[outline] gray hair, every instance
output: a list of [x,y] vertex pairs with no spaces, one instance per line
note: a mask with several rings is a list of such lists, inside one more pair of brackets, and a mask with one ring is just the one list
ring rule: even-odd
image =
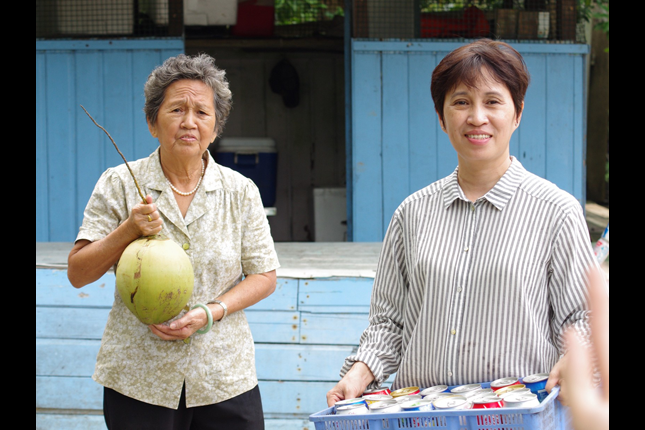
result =
[[214,90],[214,103],[216,111],[216,131],[219,136],[224,129],[232,108],[232,94],[229,87],[229,83],[226,78],[226,72],[215,66],[215,59],[208,55],[204,54],[193,57],[182,54],[176,57],[166,60],[163,65],[156,68],[149,77],[144,89],[146,101],[144,111],[147,119],[153,124],[157,122],[159,110],[164,102],[167,88],[174,83],[181,80],[199,80]]

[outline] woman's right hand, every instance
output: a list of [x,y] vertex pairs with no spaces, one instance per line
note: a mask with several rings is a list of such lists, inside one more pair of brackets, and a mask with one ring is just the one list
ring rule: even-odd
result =
[[148,204],[144,205],[142,202],[133,209],[128,222],[131,231],[138,237],[145,237],[157,235],[163,230],[163,221],[151,196],[147,196],[146,199]]
[[332,407],[340,401],[362,397],[368,387],[375,379],[374,375],[367,365],[361,362],[357,362],[335,388],[330,391],[327,395],[328,406]]

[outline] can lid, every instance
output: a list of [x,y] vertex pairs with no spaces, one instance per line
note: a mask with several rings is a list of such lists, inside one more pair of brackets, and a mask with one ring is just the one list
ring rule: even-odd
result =
[[467,393],[475,391],[480,390],[483,388],[481,384],[473,384],[471,385],[466,385],[454,388],[451,392],[455,394]]
[[493,387],[505,387],[511,385],[516,384],[520,381],[519,380],[518,378],[514,378],[510,377],[512,378],[505,378],[499,379],[490,384]]
[[548,380],[550,375],[545,373],[546,374],[537,374],[529,376],[523,379],[523,382],[531,384],[541,382]]
[[502,401],[498,396],[492,395],[487,395],[489,396],[484,396],[475,398],[472,402],[479,405],[486,404],[491,404],[498,403]]
[[450,397],[443,397],[438,399],[433,402],[434,406],[438,409],[452,409],[457,408],[466,404],[468,400],[462,396],[452,396]]
[[419,393],[421,388],[417,387],[409,387],[402,389],[398,390],[391,393],[391,396],[395,398],[400,397],[406,396]]
[[508,396],[503,400],[507,403],[523,403],[533,401],[538,399],[537,395],[532,393],[519,393],[521,394],[516,394]]
[[449,388],[448,386],[444,385],[440,385],[423,390],[421,394],[425,396],[427,396],[431,394],[440,393],[446,392]]

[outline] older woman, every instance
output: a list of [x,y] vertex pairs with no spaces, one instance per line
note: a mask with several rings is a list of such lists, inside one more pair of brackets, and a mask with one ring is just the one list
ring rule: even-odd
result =
[[[148,158],[131,163],[134,174],[148,195],[146,204],[141,203],[129,172],[125,166],[109,169],[101,178],[88,205],[76,244],[69,257],[69,279],[78,289],[96,281],[116,264],[129,244],[140,237],[163,233],[184,248],[192,261],[195,273],[195,289],[189,308],[195,308],[169,324],[147,327],[138,321],[117,295],[105,332],[94,379],[105,388],[105,416],[109,429],[264,429],[264,418],[255,367],[254,342],[243,310],[268,297],[275,291],[278,261],[258,189],[253,182],[230,170],[216,164],[207,149],[222,130],[230,113],[232,96],[224,74],[209,56],[188,57],[183,55],[169,60],[151,74],[145,87],[146,103],[145,110],[151,134],[159,140],[160,148]],[[209,328],[209,313],[216,322],[206,335],[195,334]]]
[[368,386],[378,386],[396,373],[394,388],[414,386],[459,385],[552,372],[550,387],[558,383],[564,360],[563,332],[568,327],[575,327],[580,333],[588,334],[588,314],[585,296],[585,273],[594,263],[591,242],[581,206],[575,198],[548,182],[526,171],[520,162],[510,154],[510,139],[521,123],[530,77],[522,56],[508,44],[481,39],[448,55],[435,70],[432,81],[432,93],[440,123],[457,153],[459,165],[452,175],[409,197],[395,213],[386,238],[374,289],[369,326],[362,337],[359,352],[347,359],[341,374],[344,378],[328,395],[328,404],[361,395]]

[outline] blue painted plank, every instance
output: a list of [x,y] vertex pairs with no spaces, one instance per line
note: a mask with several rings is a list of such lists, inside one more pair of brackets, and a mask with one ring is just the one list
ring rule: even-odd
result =
[[96,361],[101,344],[101,340],[95,340],[91,341],[83,340],[41,339],[36,338],[36,377],[60,377],[83,378],[91,377],[95,369]]
[[265,414],[297,414],[308,416],[326,409],[326,395],[330,390],[334,388],[337,382],[309,382],[305,383],[301,382],[260,381],[260,387],[263,399]]
[[108,319],[110,309],[93,309],[36,307],[36,338],[45,339],[100,340],[102,338]]
[[301,344],[318,344],[358,346],[362,335],[369,325],[369,313],[359,314],[356,313],[346,314],[302,313]]
[[435,181],[438,176],[438,149],[436,136],[441,132],[431,93],[431,86],[432,74],[437,65],[436,55],[432,53],[414,53],[409,55],[409,72],[410,76],[409,83],[410,105],[409,109],[410,123],[410,188],[411,194],[426,187]]
[[517,133],[520,137],[520,144],[517,152],[512,152],[522,163],[527,170],[541,177],[546,177],[547,131],[547,84],[546,55],[529,54],[524,58],[532,78],[531,84],[528,90],[525,102],[525,109],[521,126]]
[[351,278],[334,278],[332,279],[320,279],[301,281],[300,292],[300,299],[299,310],[309,312],[350,313],[369,313],[369,310],[374,281],[373,279]]
[[[133,86],[132,91],[134,116],[133,133],[133,141],[135,144],[133,158],[140,159],[147,157],[154,152],[159,145],[157,140],[152,137],[149,131],[147,122],[143,108],[145,104],[144,86],[150,73],[157,67],[160,66],[167,57],[162,57],[162,53],[158,51],[147,50],[138,52],[133,57]],[[167,55],[169,57],[174,55]]]
[[382,111],[382,86],[381,55],[376,52],[360,52],[353,55],[353,118],[354,122],[353,149],[353,186],[354,200],[353,205],[354,227],[354,241],[359,242],[379,242],[383,240],[383,205],[382,146],[383,142],[382,129],[383,116]]
[[575,135],[574,126],[575,122],[574,99],[572,90],[575,86],[574,71],[572,67],[573,56],[550,56],[547,60],[547,74],[548,78],[547,85],[547,173],[546,178],[568,192],[574,194],[575,192],[573,184]]
[[75,123],[73,114],[75,94],[74,71],[74,57],[64,53],[51,53],[47,55],[46,70],[46,93],[48,144],[49,185],[50,231],[50,240],[56,242],[66,241],[76,230],[76,210],[75,203],[76,185],[75,174],[76,170],[75,161],[76,144]]
[[298,343],[300,336],[300,316],[299,312],[261,311],[246,310],[246,314],[255,342],[266,343],[283,343],[285,344]]
[[289,279],[279,278],[277,284],[275,293],[268,298],[248,309],[250,311],[296,311],[298,308],[298,291],[299,281],[295,279]]
[[573,163],[574,167],[573,174],[573,193],[578,199],[581,205],[585,205],[587,201],[586,182],[587,184],[586,157],[587,140],[586,136],[588,112],[586,107],[587,103],[586,88],[586,57],[580,56],[573,57],[574,93],[574,102],[573,100],[575,114],[574,125],[574,150]]
[[51,377],[42,377],[36,376],[36,409],[84,410],[95,411],[100,411],[103,407],[103,388],[89,377],[81,378]]
[[98,281],[80,290],[74,289],[68,280],[66,271],[36,269],[36,306],[81,307],[101,308],[110,309],[113,305],[115,294],[115,285],[116,279],[114,273],[108,273]]
[[409,71],[408,56],[401,52],[385,52],[382,59],[383,75],[383,154],[382,158],[383,172],[383,226],[389,225],[393,215],[402,202],[410,195],[410,134]]
[[75,415],[53,414],[42,414],[36,413],[36,430],[107,430],[104,418],[102,414],[98,415]]
[[[412,41],[372,41],[358,40],[353,42],[353,51],[394,51],[417,52],[450,52],[475,40],[466,40],[454,42]],[[585,55],[589,54],[591,46],[583,44],[562,44],[540,43],[528,42],[530,43],[519,43],[516,41],[509,41],[510,44],[522,54],[538,53],[541,54],[562,54]]]
[[105,169],[105,152],[104,133],[93,124],[79,106],[83,105],[94,117],[105,117],[103,108],[104,102],[103,57],[99,51],[89,51],[74,54],[76,60],[75,71],[76,92],[78,96],[72,113],[76,119],[77,134],[79,138],[75,163],[77,167],[76,176],[77,191],[76,200],[76,225],[80,227],[83,217],[83,212],[101,174]]
[[37,52],[36,57],[36,203],[36,241],[45,242],[49,241],[49,193],[48,178],[49,174],[48,165],[47,114],[47,95],[45,90],[46,86],[46,54]]

